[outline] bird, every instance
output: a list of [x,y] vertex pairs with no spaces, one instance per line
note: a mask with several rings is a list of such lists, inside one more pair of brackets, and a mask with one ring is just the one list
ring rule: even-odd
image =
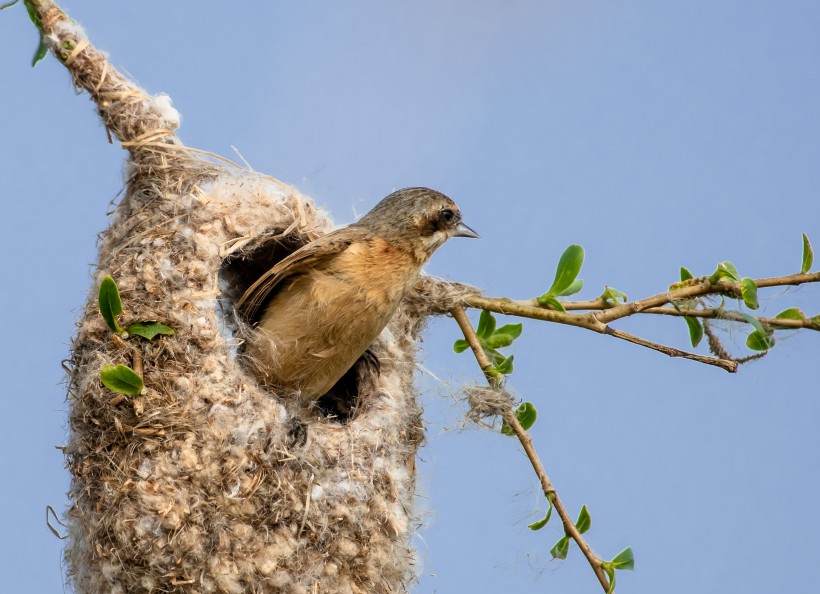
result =
[[259,320],[246,338],[243,355],[263,383],[291,390],[298,394],[297,401],[302,409],[309,409],[339,381],[368,349],[386,326],[403,298],[417,282],[422,268],[436,250],[452,237],[479,238],[478,234],[464,223],[458,206],[448,196],[429,188],[413,187],[398,190],[387,196],[356,222],[327,234],[303,246],[275,264],[245,291],[235,306],[241,320]]

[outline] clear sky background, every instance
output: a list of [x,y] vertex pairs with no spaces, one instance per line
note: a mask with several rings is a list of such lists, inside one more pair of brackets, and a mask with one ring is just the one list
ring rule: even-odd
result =
[[[180,137],[189,145],[230,156],[233,144],[256,169],[296,185],[345,224],[395,188],[423,184],[452,195],[482,240],[453,240],[435,255],[427,271],[483,287],[489,295],[529,298],[547,289],[560,253],[572,242],[586,246],[584,298],[595,298],[607,282],[637,299],[666,289],[682,264],[701,275],[728,259],[749,277],[799,272],[803,231],[820,247],[820,2],[755,0],[623,1],[166,2],[70,1],[64,6],[89,31],[92,41],[150,92],[168,92],[184,117]],[[591,546],[608,559],[630,544],[636,555],[636,572],[619,574],[619,592],[815,592],[818,556],[820,439],[817,376],[820,336],[807,332],[785,335],[771,354],[734,375],[580,330],[526,321],[509,387],[541,411],[533,435],[548,471],[573,515],[586,503],[592,513]],[[0,592],[62,592],[61,546],[44,525],[45,505],[65,509],[68,478],[58,449],[67,434],[61,363],[90,284],[96,238],[122,185],[123,150],[110,144],[87,96],[75,96],[65,69],[50,57],[33,70],[28,66],[37,39],[21,5],[0,14],[0,190],[3,218],[3,339],[0,345],[0,510]],[[525,527],[543,513],[544,498],[517,442],[487,430],[463,429],[459,387],[482,380],[469,354],[455,355],[450,347],[459,334],[452,319],[436,319],[424,337],[423,366],[438,379],[420,373],[429,439],[418,468],[424,525],[415,540],[423,566],[415,593],[597,592],[601,589],[576,547],[565,562],[550,561],[549,549],[561,535],[557,520],[536,534]],[[684,348],[689,337],[681,319],[626,320],[617,327]],[[764,293],[765,315],[793,306],[820,314],[820,286]],[[743,352],[745,332],[737,332],[737,351]]]

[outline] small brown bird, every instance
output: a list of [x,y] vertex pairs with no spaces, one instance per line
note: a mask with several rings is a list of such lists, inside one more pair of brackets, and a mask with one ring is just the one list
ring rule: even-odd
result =
[[369,347],[388,323],[401,300],[417,281],[421,269],[436,249],[451,237],[480,237],[461,221],[461,214],[455,203],[442,193],[426,188],[406,188],[390,194],[357,222],[326,235],[302,247],[273,266],[244,293],[238,303],[239,314],[246,320],[260,319],[259,324],[246,341],[245,352],[266,383],[298,390],[300,405],[309,407],[329,391]]

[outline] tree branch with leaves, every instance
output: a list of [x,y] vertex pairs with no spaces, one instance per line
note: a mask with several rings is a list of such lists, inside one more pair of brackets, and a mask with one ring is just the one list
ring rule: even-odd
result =
[[[166,588],[170,591],[182,591],[198,579],[212,588],[224,587],[218,580],[231,578],[237,582],[224,582],[235,589],[247,575],[260,576],[289,561],[299,546],[299,558],[290,569],[299,588],[310,582],[300,574],[309,563],[304,551],[315,553],[316,564],[327,562],[327,549],[307,546],[313,525],[322,526],[322,520],[330,516],[311,498],[319,483],[312,466],[309,472],[293,463],[302,460],[286,448],[298,450],[303,427],[281,423],[287,430],[286,440],[274,441],[260,439],[250,443],[234,444],[240,438],[231,436],[233,447],[227,455],[222,448],[227,439],[210,433],[221,417],[223,426],[234,428],[239,421],[254,421],[246,436],[254,436],[259,426],[278,427],[280,409],[272,407],[267,394],[247,394],[254,389],[242,383],[219,385],[227,396],[224,404],[211,408],[212,400],[185,411],[175,405],[177,401],[201,402],[201,392],[228,375],[214,372],[233,368],[223,361],[210,360],[210,372],[215,379],[200,384],[200,357],[213,357],[212,343],[195,336],[190,328],[201,328],[197,300],[186,302],[192,312],[184,318],[178,309],[168,309],[169,319],[153,315],[155,304],[146,305],[146,299],[139,303],[139,311],[152,313],[142,315],[135,312],[133,319],[137,320],[123,327],[118,322],[124,310],[118,288],[111,277],[105,277],[100,285],[96,306],[91,313],[95,317],[102,315],[105,326],[92,318],[84,340],[94,339],[93,347],[81,345],[90,355],[81,360],[91,369],[103,355],[120,357],[124,352],[131,355],[131,366],[105,362],[81,391],[74,382],[76,401],[85,398],[82,409],[75,416],[75,422],[89,425],[81,428],[103,445],[96,449],[75,447],[73,468],[77,487],[73,495],[81,503],[73,517],[76,543],[81,529],[95,514],[100,521],[93,538],[88,537],[87,546],[78,547],[72,569],[83,583],[96,584],[109,579],[114,565],[102,566],[104,555],[111,554],[100,543],[111,543],[110,533],[118,537],[144,524],[126,516],[116,505],[118,496],[131,497],[139,485],[153,505],[161,486],[170,493],[179,486],[171,481],[163,483],[163,474],[158,472],[149,482],[140,474],[146,459],[169,465],[176,472],[180,457],[162,458],[163,448],[169,448],[176,457],[181,446],[175,445],[165,432],[185,434],[196,413],[208,412],[202,417],[197,438],[184,442],[184,446],[201,448],[204,435],[213,458],[221,461],[206,467],[215,473],[213,477],[202,477],[199,494],[162,502],[161,513],[151,508],[148,517],[153,519],[158,514],[168,521],[168,538],[156,551],[147,546],[132,566],[146,573],[145,580],[129,575],[120,575],[116,579],[146,588]],[[804,235],[802,264],[798,273],[772,278],[743,277],[731,263],[722,261],[711,274],[697,277],[685,268],[680,268],[680,279],[658,294],[631,301],[621,291],[607,286],[597,298],[587,301],[569,301],[565,298],[578,294],[584,283],[578,278],[584,261],[584,249],[577,245],[569,246],[560,259],[552,285],[540,296],[520,301],[472,294],[460,298],[451,311],[463,334],[453,347],[458,352],[471,350],[489,385],[488,392],[505,396],[497,401],[503,404],[494,414],[502,419],[500,430],[504,435],[516,437],[532,466],[548,504],[546,515],[540,520],[529,525],[530,530],[539,530],[548,524],[554,510],[560,519],[564,534],[549,550],[554,558],[567,558],[571,542],[575,542],[590,565],[605,592],[614,592],[617,570],[633,569],[634,563],[632,549],[628,546],[609,560],[596,554],[585,538],[593,522],[588,507],[583,504],[574,520],[550,479],[528,432],[537,419],[536,405],[531,402],[516,403],[504,388],[506,379],[514,370],[514,355],[504,353],[523,332],[522,322],[498,325],[494,313],[569,325],[620,339],[674,357],[684,358],[733,372],[737,371],[739,365],[768,352],[774,345],[777,331],[803,329],[820,330],[820,315],[808,316],[793,306],[772,317],[763,317],[755,314],[759,307],[758,289],[792,286],[820,282],[820,273],[812,273],[813,254],[808,237]],[[105,119],[105,109],[114,102],[143,97],[140,90],[132,87],[100,56],[94,56],[100,62],[82,73],[78,71],[76,62],[92,48],[87,40],[74,33],[64,35],[64,39],[51,38],[49,18],[68,19],[54,3],[46,0],[25,0],[24,4],[40,36],[33,64],[42,59],[50,49],[71,72],[76,84],[90,93],[99,106],[109,131],[114,127],[114,118]],[[140,134],[122,135],[113,132],[132,153],[138,150],[152,155],[144,175],[168,175],[169,182],[162,189],[171,188],[174,200],[179,198],[178,186],[171,178],[179,172],[167,169],[166,159],[172,155],[172,161],[185,151],[196,154],[196,149],[182,146],[165,126],[155,127]],[[145,389],[143,351],[129,343],[129,337],[141,336],[140,347],[151,347],[151,340],[165,334],[146,359],[149,378],[158,387],[163,385],[163,366],[172,367],[184,359],[194,371],[186,375],[178,374],[173,399],[158,390],[153,390],[148,403],[176,422],[160,422],[158,414],[151,419],[157,425],[144,428],[135,404],[133,415],[118,407],[128,395],[137,396]],[[637,336],[612,327],[613,323],[630,316],[646,315],[682,317],[686,323],[692,348],[698,348],[706,335],[710,354],[699,354]],[[386,551],[394,542],[402,543],[406,509],[404,500],[390,500],[394,492],[410,493],[404,482],[397,488],[385,480],[383,485],[363,474],[365,487],[384,486],[384,491],[369,499],[380,502],[366,518],[373,521],[374,529],[363,529],[355,533],[379,534],[388,526],[388,537],[381,536]],[[244,559],[253,566],[242,575],[235,571],[235,563],[240,561],[227,544],[205,530],[217,524],[227,526],[242,525],[248,536],[258,531],[260,541],[269,547],[275,539],[276,551],[260,553],[258,559]],[[745,344],[756,354],[737,357],[730,354],[711,325],[716,320],[750,329]],[[342,472],[349,473],[348,461],[377,455],[377,448],[384,447],[384,428],[393,429],[400,439],[408,440],[408,431],[383,423],[374,434],[374,447],[351,451],[356,454],[345,457]],[[398,564],[394,573],[385,578],[384,568],[351,576],[348,582],[358,588],[366,577],[378,574],[395,592],[403,586],[406,574],[404,565]],[[261,520],[256,510],[247,511],[238,506],[255,500],[262,501],[259,509],[271,511],[274,501],[294,501],[293,509],[280,509]],[[330,444],[321,452],[342,452],[344,447],[353,447],[362,437],[361,433],[348,441],[333,441],[335,429],[319,436]],[[201,502],[210,506],[209,515],[189,516],[189,510],[178,509],[177,500]],[[189,287],[180,285],[178,293],[186,299],[190,296],[214,295],[219,291],[205,281],[201,281],[201,290],[189,294]],[[214,537],[208,550],[210,565],[205,571],[200,567],[202,556],[195,553],[200,539]],[[110,250],[104,254],[107,262],[119,262],[105,269],[115,270],[133,265],[135,258],[115,260],[121,256]],[[181,546],[179,535],[196,522],[201,531],[184,543],[190,548],[171,551],[172,546]],[[247,417],[230,417],[234,399],[247,398]],[[339,554],[336,570],[356,567],[343,561],[355,540],[348,538],[345,542],[347,549]],[[130,540],[123,537],[122,555],[133,555],[134,542],[142,542],[137,535]],[[147,184],[125,200],[134,199],[134,212],[142,212],[141,196]],[[477,328],[472,327],[465,308],[481,310]],[[253,415],[266,406],[271,408],[266,422],[256,423]],[[152,442],[141,452],[137,452],[145,435],[161,435],[162,439]],[[171,324],[196,348],[189,348],[170,326],[151,321],[160,318]],[[246,236],[231,236],[216,245],[222,246],[250,240]],[[401,459],[394,476],[408,477],[406,457]],[[290,530],[286,521],[281,520],[291,512],[295,513],[297,530]],[[374,545],[371,541],[367,546],[354,551],[362,559]],[[123,460],[113,464],[112,444],[116,445]],[[146,279],[147,273],[141,269],[130,271],[132,278]],[[303,210],[288,229],[293,230],[306,215]],[[273,456],[260,445],[274,442]],[[380,463],[396,449],[385,448]],[[133,425],[114,423],[110,419],[133,421]],[[414,455],[417,442],[412,442],[406,449]],[[162,218],[162,224],[168,226],[176,220],[175,216],[168,220]],[[117,529],[110,531],[106,522],[117,522]],[[97,383],[116,393],[113,399]],[[217,547],[225,548],[217,564]],[[99,470],[90,473],[90,458]],[[156,562],[148,555],[167,555]],[[330,456],[316,456],[304,460],[323,460]],[[187,471],[186,480],[199,475],[195,472]],[[279,488],[289,490],[287,497],[281,495]],[[388,502],[393,515],[385,516]],[[223,455],[234,456],[226,464]],[[128,471],[137,468],[139,472],[129,476]],[[230,469],[227,478],[218,473]],[[329,485],[335,475],[326,474]],[[171,354],[162,352],[166,342],[169,350]],[[92,489],[95,498],[86,500]],[[222,488],[221,479],[231,488]],[[181,457],[190,462],[195,456]],[[6,8],[17,2],[10,2],[0,8]],[[112,342],[119,351],[109,349]],[[153,535],[144,538],[154,543]],[[409,429],[416,430],[416,425],[408,424]],[[315,447],[315,435],[310,447]],[[400,405],[390,410],[401,410]],[[388,516],[393,522],[383,521]],[[339,526],[334,518],[333,527]],[[139,249],[129,244],[129,249]]]
[[[583,281],[578,278],[584,261],[584,249],[579,245],[570,245],[560,258],[552,285],[542,296],[522,301],[470,295],[450,311],[465,338],[455,341],[453,348],[457,354],[470,349],[491,388],[503,391],[506,377],[513,373],[514,354],[502,354],[499,349],[511,346],[523,331],[523,323],[498,325],[494,313],[568,325],[615,337],[668,355],[718,367],[734,374],[740,364],[759,358],[775,346],[775,330],[820,329],[820,313],[810,317],[797,308],[789,308],[771,318],[752,315],[747,312],[759,309],[758,288],[783,287],[820,282],[820,273],[811,273],[813,250],[807,234],[803,234],[802,262],[799,273],[773,278],[754,279],[740,276],[735,266],[729,261],[720,262],[711,275],[696,277],[685,267],[680,267],[680,280],[670,285],[666,292],[630,302],[626,294],[607,285],[598,299],[590,301],[565,301],[560,298],[577,294],[583,287]],[[539,530],[548,524],[554,509],[561,520],[565,533],[549,551],[554,559],[566,559],[570,541],[575,542],[590,565],[604,590],[609,594],[615,591],[616,571],[634,569],[634,554],[629,546],[608,561],[595,554],[583,536],[592,525],[589,510],[583,504],[577,520],[573,521],[546,472],[527,432],[537,420],[537,408],[528,400],[515,407],[511,396],[505,401],[510,404],[497,412],[502,419],[501,433],[519,439],[537,477],[548,504],[548,511],[543,519],[529,525],[530,530]],[[692,348],[698,348],[705,333],[712,356],[701,355],[658,343],[612,328],[612,322],[638,314],[650,314],[682,317],[686,323]],[[730,355],[708,323],[711,319],[750,326],[745,345],[757,354],[740,357]],[[464,307],[481,310],[477,327],[473,328]],[[709,306],[706,301],[711,298],[720,299],[718,307]],[[736,301],[736,309],[727,306],[727,298]]]

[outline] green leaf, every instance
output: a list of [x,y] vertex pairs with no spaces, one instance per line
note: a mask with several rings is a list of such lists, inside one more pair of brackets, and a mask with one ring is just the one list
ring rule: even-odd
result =
[[568,296],[573,295],[581,291],[584,285],[584,281],[581,279],[575,279],[570,286],[560,292],[556,293],[556,296]]
[[142,392],[144,385],[142,378],[130,368],[124,365],[114,365],[106,364],[101,371],[100,377],[103,384],[112,391],[129,395],[138,395]]
[[759,306],[757,295],[757,287],[754,281],[748,277],[744,277],[740,282],[742,298],[745,304],[749,309],[756,310]]
[[[38,11],[30,1],[25,1],[24,4],[30,19],[37,29],[39,33],[39,43],[32,60],[32,68],[48,54],[48,48],[43,30],[41,17]],[[6,9],[17,4],[18,0],[14,0],[0,5],[0,10]]]
[[634,556],[631,547],[627,547],[609,562],[614,569],[619,570],[634,570]]
[[565,250],[560,259],[557,268],[553,284],[547,292],[547,295],[555,296],[570,288],[575,281],[581,269],[584,259],[584,250],[582,246],[576,244],[572,244]]
[[711,283],[715,283],[724,279],[728,279],[736,282],[740,279],[737,270],[734,265],[727,261],[724,261],[719,264],[715,272],[710,278]]
[[523,328],[523,323],[518,323],[516,324],[507,324],[495,330],[495,335],[502,334],[509,335],[514,339],[520,336],[522,332]]
[[754,329],[762,334],[767,334],[766,330],[760,322],[760,321],[750,315],[743,312],[739,312],[746,322],[750,324]]
[[748,335],[746,342],[747,347],[756,351],[766,351],[773,347],[775,343],[774,337],[769,334],[762,333],[758,331],[754,331]]
[[494,382],[500,383],[504,381],[504,376],[493,367],[488,367],[483,370],[485,374],[491,377]]
[[740,279],[739,274],[735,266],[731,262],[725,261],[718,266],[722,267],[731,278],[736,281]]
[[569,544],[569,540],[567,536],[563,536],[550,550],[550,552],[553,558],[562,559],[566,559],[568,552]]
[[528,525],[528,528],[534,531],[539,530],[545,526],[548,522],[551,516],[552,511],[554,507],[550,501],[550,505],[546,514],[544,518],[532,524]]
[[788,319],[801,320],[806,318],[805,314],[798,308],[790,308],[781,312],[774,317],[777,319]]
[[548,307],[551,309],[561,312],[567,312],[563,306],[555,297],[546,294],[536,299],[541,307]]
[[148,322],[138,322],[130,325],[126,328],[126,332],[130,335],[135,335],[140,336],[149,340],[153,340],[158,335],[174,335],[174,330],[168,326],[157,322],[150,321]]
[[588,531],[591,526],[591,518],[589,514],[588,510],[585,504],[584,504],[579,514],[578,520],[576,521],[575,525],[579,532],[582,534]]
[[609,581],[609,587],[606,594],[613,594],[615,590],[616,578],[615,571],[610,562],[603,562],[601,566],[604,571],[608,577]]
[[116,283],[110,275],[107,275],[100,284],[98,299],[99,310],[102,316],[111,330],[119,335],[124,331],[118,324],[116,319],[118,315],[122,314],[122,303]]
[[691,343],[693,347],[697,347],[702,339],[704,331],[701,322],[697,318],[690,316],[684,316],[684,319],[687,324],[689,331]]
[[775,344],[775,340],[772,332],[765,329],[761,323],[755,318],[743,312],[739,312],[744,319],[755,329],[747,338],[746,344],[748,348],[758,351],[764,351],[772,348]]
[[503,435],[510,436],[515,436],[515,433],[511,426],[505,421],[507,420],[503,420],[502,423],[501,432]]
[[801,273],[807,273],[811,268],[813,264],[813,250],[810,242],[807,235],[804,233],[802,234],[803,242],[803,256],[802,260]]
[[534,405],[530,402],[523,402],[517,409],[515,414],[520,423],[525,430],[530,429],[534,424],[537,418],[537,411]]
[[690,270],[685,267],[681,266],[680,269],[680,281],[672,284],[669,288],[670,292],[684,287],[690,284],[687,281],[694,279],[694,276]]
[[38,30],[42,32],[42,20],[40,14],[30,1],[25,1],[24,4],[27,10],[31,22],[35,25]]
[[600,297],[605,302],[612,305],[616,305],[620,302],[624,303],[628,300],[627,295],[616,289],[612,287],[605,286],[605,290]]
[[475,333],[481,338],[485,338],[492,335],[496,326],[496,320],[492,313],[482,309],[479,320],[478,326]]
[[506,358],[503,354],[488,345],[482,340],[482,345],[486,354],[487,354],[491,361],[493,365],[498,365],[502,363]]
[[496,365],[496,370],[505,375],[509,375],[513,373],[513,365],[514,355],[510,355],[502,360],[501,362]]
[[514,340],[512,336],[504,334],[499,334],[497,333],[485,340],[487,345],[492,348],[502,348],[511,345]]
[[464,339],[460,339],[455,341],[453,348],[456,353],[460,353],[464,351],[469,348],[469,343]]
[[32,59],[31,66],[34,67],[41,61],[45,58],[48,53],[48,47],[45,40],[45,36],[41,31],[39,40],[39,44]]
[[[530,402],[524,402],[515,410],[515,415],[524,430],[527,430],[533,426],[537,418],[537,411],[534,405]],[[515,433],[511,426],[504,421],[502,424],[501,433],[508,436],[513,436]]]

